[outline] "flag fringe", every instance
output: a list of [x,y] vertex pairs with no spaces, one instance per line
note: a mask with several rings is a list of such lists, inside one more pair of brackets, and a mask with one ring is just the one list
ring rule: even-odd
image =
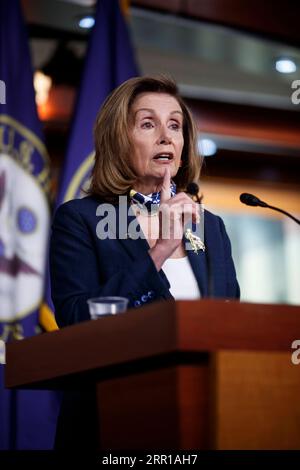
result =
[[39,323],[42,328],[47,332],[55,331],[59,329],[55,319],[53,311],[50,308],[46,303],[43,303],[40,308],[39,315]]

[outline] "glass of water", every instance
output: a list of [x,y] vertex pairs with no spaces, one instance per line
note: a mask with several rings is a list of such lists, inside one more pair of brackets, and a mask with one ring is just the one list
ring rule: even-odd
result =
[[104,316],[112,315],[125,312],[127,308],[128,303],[128,299],[123,297],[111,296],[105,296],[103,297],[97,297],[88,299],[87,301],[89,308],[91,319],[97,319]]

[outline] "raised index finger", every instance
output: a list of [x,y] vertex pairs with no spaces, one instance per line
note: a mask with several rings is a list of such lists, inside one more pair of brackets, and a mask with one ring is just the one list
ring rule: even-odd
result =
[[171,179],[170,170],[169,166],[166,166],[165,171],[164,177],[161,190],[160,198],[160,202],[163,203],[170,199],[171,195],[170,181]]

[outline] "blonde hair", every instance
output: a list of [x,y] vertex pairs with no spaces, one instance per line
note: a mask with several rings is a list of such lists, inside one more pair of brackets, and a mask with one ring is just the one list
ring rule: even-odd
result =
[[184,145],[182,153],[182,165],[173,179],[177,186],[177,192],[184,191],[190,182],[199,182],[202,160],[197,151],[197,131],[190,111],[179,94],[176,83],[167,76],[146,76],[131,78],[115,89],[106,99],[97,116],[94,128],[95,152],[95,162],[92,172],[91,182],[88,194],[97,196],[109,202],[118,202],[118,195],[127,195],[134,185],[137,178],[130,161],[131,147],[129,128],[131,107],[136,97],[142,93],[147,92],[165,93],[171,95],[178,101],[183,113],[183,129]]

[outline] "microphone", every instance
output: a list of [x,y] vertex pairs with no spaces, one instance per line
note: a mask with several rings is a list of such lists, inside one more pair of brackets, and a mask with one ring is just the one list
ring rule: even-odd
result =
[[296,223],[300,225],[300,220],[295,217],[282,209],[270,205],[265,202],[260,200],[260,199],[253,195],[248,193],[242,193],[240,196],[240,201],[245,204],[251,206],[258,206],[271,209],[277,211],[286,215],[296,222]]
[[264,202],[259,199],[255,196],[251,194],[247,193],[242,193],[240,196],[240,201],[245,204],[248,205],[253,206],[268,207],[268,205]]
[[203,196],[199,197],[198,195],[199,191],[199,187],[197,183],[193,182],[192,182],[187,185],[187,187],[186,192],[192,196],[195,196],[198,203],[200,204],[202,200]]

